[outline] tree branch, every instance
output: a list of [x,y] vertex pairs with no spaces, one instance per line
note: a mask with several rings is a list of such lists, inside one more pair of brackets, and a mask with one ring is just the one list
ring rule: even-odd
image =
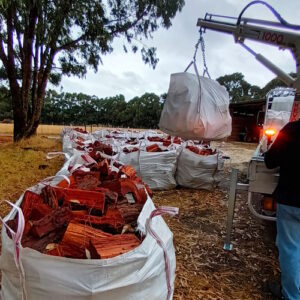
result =
[[21,56],[21,60],[23,59],[23,55],[24,55],[23,51],[23,47],[21,41],[21,36],[20,29],[18,25],[18,21],[16,13],[16,11],[14,11],[14,17],[13,15],[14,21],[14,25],[17,36],[18,44],[20,51]]
[[32,77],[32,65],[33,49],[33,45],[35,29],[37,18],[37,8],[35,4],[30,10],[29,15],[29,21],[26,27],[23,44],[24,46],[24,57],[22,67],[22,97],[24,110],[28,111],[28,98]]
[[3,45],[3,41],[1,33],[0,35],[0,57],[3,63],[5,68],[7,69],[8,67],[8,61]]
[[[7,22],[7,57],[6,70],[12,94],[14,93],[15,97],[11,98],[13,99],[12,103],[14,108],[21,105],[22,103],[20,97],[20,88],[17,79],[15,64],[14,60],[13,39],[13,26],[12,21],[13,9],[12,5],[8,7]],[[3,48],[2,39],[1,40],[1,56],[5,57],[5,53]]]
[[58,52],[62,50],[69,50],[77,45],[77,43],[81,41],[86,35],[87,34],[84,34],[82,35],[76,39],[69,42],[56,48],[56,52]]
[[31,99],[31,104],[32,108],[31,109],[31,113],[33,112],[36,106],[37,98],[37,94],[36,92],[37,88],[37,84],[38,78],[37,80],[38,74],[38,63],[39,47],[37,43],[36,42],[35,48],[34,65],[32,81]]
[[112,36],[113,35],[117,33],[125,32],[136,25],[149,11],[151,7],[151,4],[150,4],[138,15],[136,20],[133,22],[129,24],[125,25],[124,24],[122,29],[121,26],[119,29],[112,31],[111,32]]
[[14,60],[13,37],[13,32],[12,15],[12,11],[13,9],[11,5],[8,9],[7,22],[7,53],[8,63],[9,67],[15,68],[14,67]]

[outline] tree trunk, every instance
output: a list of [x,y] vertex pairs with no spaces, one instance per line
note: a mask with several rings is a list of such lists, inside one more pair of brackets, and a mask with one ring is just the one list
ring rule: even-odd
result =
[[[41,117],[41,113],[44,100],[45,92],[42,92],[42,95],[36,99],[35,104],[36,107],[33,110],[31,114],[27,114],[29,113],[23,109],[20,104],[16,103],[17,102],[13,100],[14,110],[13,108],[14,114],[14,140],[15,142],[20,140],[23,138],[29,138],[34,135],[36,134],[40,121]],[[41,88],[46,88],[46,85]]]
[[[26,127],[26,123],[25,125],[23,114],[18,111],[16,111],[20,109],[14,109],[14,128],[13,132],[14,138],[14,142],[16,142],[22,139],[23,138]],[[21,108],[20,110],[22,110]]]
[[24,138],[28,138],[37,134],[37,129],[39,125],[40,121],[40,117],[39,119],[34,121],[33,126],[25,133]]
[[13,110],[14,124],[14,128],[13,133],[15,142],[21,140],[23,137],[24,133],[26,129],[27,111],[25,110],[24,110],[21,99],[21,95],[20,90],[16,82],[16,81],[11,80],[10,83],[11,97]]

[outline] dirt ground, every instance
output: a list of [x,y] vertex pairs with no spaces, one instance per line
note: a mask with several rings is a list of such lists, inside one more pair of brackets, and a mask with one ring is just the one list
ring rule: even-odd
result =
[[[179,208],[179,215],[175,217],[164,217],[174,235],[174,241],[177,263],[174,299],[269,299],[273,299],[266,289],[266,281],[279,277],[279,270],[275,245],[275,223],[260,221],[251,215],[246,204],[247,194],[238,194],[232,236],[233,251],[226,251],[222,249],[224,244],[228,193],[226,188],[218,189],[213,192],[178,188],[170,191],[154,192],[153,200],[157,206],[162,205],[175,206]],[[244,179],[248,161],[257,145],[241,143],[219,143],[215,144],[227,155],[232,158],[226,161],[224,182],[229,181],[230,167],[237,167],[240,171],[240,178]],[[62,161],[46,161],[47,168],[53,172],[52,165],[59,169]],[[28,182],[18,184],[14,194],[20,195],[24,189],[28,187]],[[8,195],[8,190],[3,189],[0,200],[8,198],[12,200],[12,192]],[[5,151],[6,144],[11,149],[11,144],[1,138],[0,141],[1,145],[0,150]],[[25,171],[29,173],[35,171],[40,167],[36,165],[31,171],[28,163]],[[37,149],[31,146],[30,151],[44,151],[45,156],[48,149]],[[61,151],[61,144],[57,140],[57,151]],[[17,165],[14,172],[18,172]],[[39,176],[46,176],[42,172]],[[2,210],[0,215],[4,217]]]
[[[228,189],[218,189],[212,192],[179,188],[173,191],[154,192],[154,201],[157,206],[166,205],[179,207],[179,216],[165,218],[174,235],[177,264],[174,299],[273,299],[267,289],[267,281],[279,278],[279,269],[275,244],[276,229],[274,223],[260,220],[251,215],[247,206],[247,194],[237,194],[234,224],[232,235],[233,251],[227,251],[223,250],[226,231],[225,227],[226,223]],[[239,178],[244,180],[248,162],[256,146],[252,144],[238,143],[225,143],[218,145],[223,152],[232,158],[226,164],[226,172],[225,181],[229,181],[229,172],[231,167],[239,168]]]

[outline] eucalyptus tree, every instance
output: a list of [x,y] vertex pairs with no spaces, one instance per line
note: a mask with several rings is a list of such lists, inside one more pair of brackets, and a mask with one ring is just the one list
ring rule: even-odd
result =
[[167,28],[171,26],[171,20],[184,5],[184,0],[66,0],[1,0],[0,5],[0,59],[2,63],[2,70],[5,74],[10,88],[14,121],[14,141],[34,135],[41,119],[41,113],[48,81],[58,83],[63,75],[71,75],[84,76],[89,66],[96,71],[103,55],[113,52],[112,43],[115,38],[125,36],[124,49],[128,52],[128,48],[135,52],[140,49],[143,60],[154,67],[158,61],[153,47],[139,49],[136,41],[148,37],[161,26]]

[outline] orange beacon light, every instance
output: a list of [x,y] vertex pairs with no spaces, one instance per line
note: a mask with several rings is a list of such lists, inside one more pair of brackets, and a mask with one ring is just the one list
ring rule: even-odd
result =
[[269,128],[264,131],[264,132],[267,138],[267,147],[269,147],[272,141],[272,137],[276,134],[276,130],[271,128]]

